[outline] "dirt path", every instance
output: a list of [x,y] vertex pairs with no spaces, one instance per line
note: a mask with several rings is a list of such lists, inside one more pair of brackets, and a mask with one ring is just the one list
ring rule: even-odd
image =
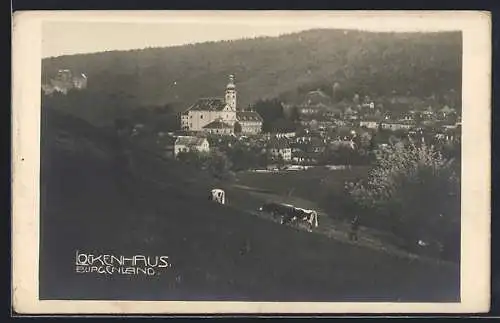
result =
[[[273,194],[262,189],[249,187],[240,185],[233,185],[232,188],[238,190],[242,190],[258,199],[263,201],[271,199],[280,202],[314,208],[318,212],[319,224],[318,228],[312,230],[311,234],[321,234],[342,243],[360,246],[365,248],[369,248],[376,251],[390,254],[396,257],[403,258],[412,261],[416,260],[423,262],[445,264],[453,266],[456,265],[450,262],[411,253],[392,244],[383,238],[384,234],[375,230],[364,227],[360,227],[357,241],[351,241],[348,236],[349,230],[349,224],[340,220],[336,220],[329,216],[310,201],[295,197],[286,197]],[[246,212],[258,217],[269,221],[280,222],[271,215],[257,211],[254,209],[245,209]],[[296,230],[307,231],[306,226],[290,226],[290,230]]]

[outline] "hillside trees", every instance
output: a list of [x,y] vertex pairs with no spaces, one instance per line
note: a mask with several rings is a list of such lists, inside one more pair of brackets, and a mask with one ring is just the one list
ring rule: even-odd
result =
[[[424,97],[455,89],[455,97],[460,98],[461,80],[461,33],[375,33],[350,30],[347,34],[344,30],[311,30],[290,35],[223,42],[216,42],[166,48],[155,48],[127,51],[115,51],[93,54],[65,56],[43,60],[43,79],[55,76],[58,69],[67,68],[77,73],[82,72],[88,76],[89,84],[87,90],[93,98],[97,95],[115,96],[117,107],[130,106],[139,107],[151,105],[160,105],[173,100],[180,102],[176,112],[186,108],[200,97],[223,95],[228,74],[235,74],[238,90],[238,101],[240,106],[247,106],[261,98],[270,98],[301,89],[301,94],[320,88],[331,96],[335,91],[335,102],[344,99],[352,100],[355,93],[377,97],[410,92],[413,96]],[[104,107],[98,106],[92,113],[99,114]],[[80,113],[91,113],[87,104]],[[455,106],[450,98],[448,105]]]
[[460,178],[453,164],[453,160],[446,159],[440,152],[429,146],[423,145],[419,147],[399,143],[377,151],[376,158],[376,165],[370,174],[367,180],[348,184],[346,190],[359,211],[370,222],[390,223],[390,228],[394,234],[406,240],[409,247],[414,247],[418,240],[432,241],[436,246],[442,246],[443,257],[455,260],[459,257],[460,243]]

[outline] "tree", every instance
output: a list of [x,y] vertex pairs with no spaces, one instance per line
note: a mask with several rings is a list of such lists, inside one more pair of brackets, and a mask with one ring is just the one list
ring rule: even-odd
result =
[[232,164],[226,154],[218,150],[211,150],[204,160],[204,168],[214,177],[218,179],[225,180],[230,179],[232,174],[231,171]]
[[132,124],[130,120],[127,118],[123,117],[119,117],[114,120],[114,125],[115,131],[119,134],[129,134],[132,128]]
[[341,100],[342,98],[341,87],[339,83],[340,82],[335,82],[332,87],[332,97],[335,103]]
[[240,123],[238,122],[237,121],[234,125],[234,133],[236,134],[240,134],[242,131],[242,127]]
[[274,124],[277,120],[281,119],[285,119],[284,111],[283,107],[281,103],[277,98],[272,100],[260,100],[256,102],[254,106],[256,111],[261,115],[264,120],[263,125],[263,132],[272,132]]
[[280,168],[284,167],[285,163],[285,161],[282,155],[283,154],[279,154],[276,159],[276,163],[279,168]]
[[386,223],[395,234],[406,240],[409,246],[419,239],[436,242],[444,247],[446,257],[456,259],[460,249],[460,244],[456,242],[460,235],[460,178],[453,164],[454,160],[448,160],[437,150],[424,144],[419,147],[412,145],[401,145],[397,144],[378,150],[376,156],[376,165],[369,175],[367,180],[354,183],[349,183],[347,188],[351,197],[358,207],[358,211],[366,216],[377,217],[379,223]]
[[352,101],[354,104],[359,104],[360,100],[359,94],[355,93],[353,98]]
[[266,167],[270,164],[272,163],[272,159],[269,153],[265,151],[261,151],[257,156],[257,165],[260,167]]
[[284,118],[280,118],[275,120],[274,121],[270,129],[271,133],[272,132],[278,133],[283,132],[295,131],[295,124],[290,120]]
[[190,150],[185,152],[183,151],[179,152],[177,155],[178,160],[188,165],[193,166],[197,168],[201,168],[202,166],[202,155],[198,152],[194,150]]
[[421,125],[423,120],[422,115],[422,113],[421,112],[417,112],[416,114],[415,112],[414,118],[414,122],[415,120],[416,125]]
[[289,119],[293,122],[298,122],[300,119],[300,115],[299,108],[297,106],[293,106],[291,109],[291,111]]
[[259,162],[258,159],[258,152],[252,150],[251,148],[239,145],[238,145],[233,148],[228,150],[227,155],[232,165],[232,169],[236,171],[244,170],[252,168],[257,167]]

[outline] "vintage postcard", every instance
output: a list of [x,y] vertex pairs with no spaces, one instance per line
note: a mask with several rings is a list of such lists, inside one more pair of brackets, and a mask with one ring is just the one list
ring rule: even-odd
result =
[[13,17],[13,269],[12,294],[14,311],[21,314],[220,314],[411,313],[475,313],[488,311],[490,296],[490,183],[491,19],[487,12],[369,11],[214,11],[88,12],[16,12]]

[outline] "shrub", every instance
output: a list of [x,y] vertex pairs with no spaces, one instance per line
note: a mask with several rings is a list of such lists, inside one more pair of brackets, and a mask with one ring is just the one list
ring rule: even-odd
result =
[[230,170],[232,166],[232,164],[226,155],[226,154],[218,150],[212,150],[208,153],[202,152],[198,152],[193,150],[193,151],[184,152],[180,152],[177,156],[178,160],[186,164],[196,168],[208,172],[212,176],[217,179],[225,180],[232,178],[232,174]]
[[[356,211],[368,217],[375,217],[375,222],[387,224],[392,232],[406,241],[409,246],[415,246],[415,242],[421,239],[442,246],[441,250],[449,256],[458,254],[460,244],[456,242],[460,232],[460,179],[453,165],[454,161],[446,159],[440,152],[431,147],[424,145],[418,147],[400,143],[380,149],[375,152],[376,164],[366,180],[347,184],[346,188],[356,207]],[[368,220],[373,223],[374,218]]]

